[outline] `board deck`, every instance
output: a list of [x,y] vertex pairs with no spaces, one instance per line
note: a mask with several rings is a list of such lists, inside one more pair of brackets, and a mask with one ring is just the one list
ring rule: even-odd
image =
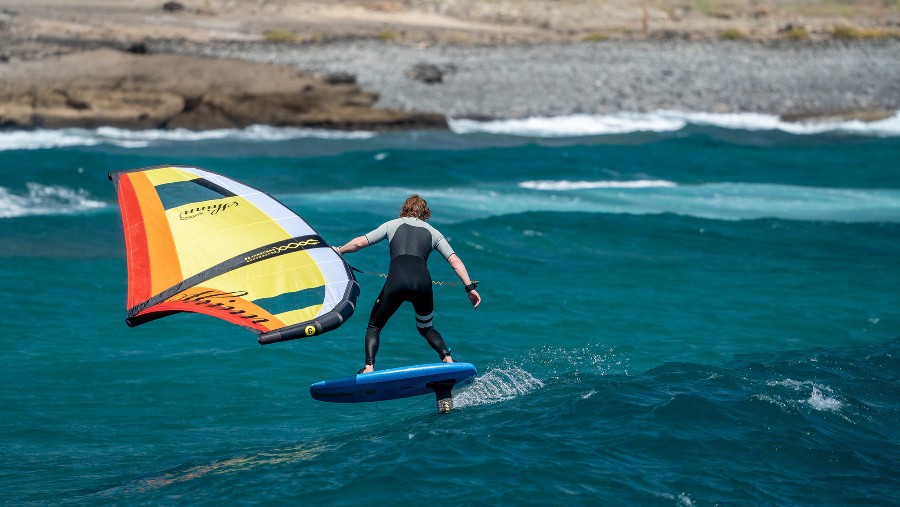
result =
[[434,383],[457,386],[471,381],[477,374],[476,368],[471,363],[435,363],[380,370],[370,373],[353,375],[343,378],[318,382],[310,386],[310,393],[313,398],[320,401],[342,403],[353,403],[382,401],[435,393]]

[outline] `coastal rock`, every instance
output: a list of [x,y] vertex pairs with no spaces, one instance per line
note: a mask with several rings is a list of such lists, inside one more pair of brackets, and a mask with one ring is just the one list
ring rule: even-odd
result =
[[221,128],[241,128],[255,124],[282,126],[374,130],[447,128],[443,115],[375,109],[377,94],[364,91],[351,79],[321,79],[289,67],[241,61],[177,55],[138,55],[110,50],[98,50],[35,61],[19,61],[0,68],[0,128],[57,128],[110,126],[129,129],[182,128],[197,130]]
[[456,69],[451,65],[441,66],[425,63],[417,63],[410,68],[406,74],[409,78],[427,84],[435,84],[443,82],[444,75]]
[[170,1],[163,4],[163,10],[167,12],[179,12],[184,10],[184,5],[179,2]]

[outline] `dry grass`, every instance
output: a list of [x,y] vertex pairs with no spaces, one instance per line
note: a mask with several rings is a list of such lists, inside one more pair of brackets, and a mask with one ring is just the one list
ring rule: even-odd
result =
[[833,38],[847,40],[874,39],[879,39],[896,38],[900,36],[900,32],[893,30],[888,30],[876,28],[861,28],[844,25],[837,25],[830,32]]

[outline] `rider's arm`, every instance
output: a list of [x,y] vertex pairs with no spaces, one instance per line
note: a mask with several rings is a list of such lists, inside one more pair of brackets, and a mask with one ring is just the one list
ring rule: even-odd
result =
[[344,245],[340,247],[336,248],[336,250],[339,254],[355,252],[361,249],[369,246],[370,244],[366,236],[360,236],[351,240]]
[[[449,263],[462,283],[467,286],[473,285],[471,280],[463,263],[457,254],[454,253],[447,259]],[[481,298],[477,291],[473,288],[467,291],[468,296],[473,306],[477,308],[481,302]]]

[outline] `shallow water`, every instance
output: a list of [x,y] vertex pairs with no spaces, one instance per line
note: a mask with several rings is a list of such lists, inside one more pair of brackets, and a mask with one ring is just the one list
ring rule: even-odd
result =
[[[223,502],[358,505],[360,501],[394,504],[451,503],[713,505],[893,503],[899,490],[900,330],[896,287],[900,286],[900,137],[886,125],[875,133],[844,126],[797,133],[719,118],[714,122],[692,120],[673,127],[573,135],[569,127],[535,133],[483,124],[449,133],[345,134],[259,128],[185,136],[105,130],[0,134],[0,230],[5,312],[0,429],[0,479],[7,504],[209,504]],[[125,257],[120,218],[107,172],[164,163],[192,164],[225,174],[270,192],[312,223],[328,242],[341,243],[394,216],[401,200],[412,191],[423,193],[435,213],[432,223],[446,235],[480,285],[485,304],[474,312],[458,287],[436,288],[436,321],[459,360],[475,363],[481,376],[456,394],[456,412],[439,417],[429,397],[366,405],[332,405],[311,400],[309,384],[356,371],[363,359],[362,334],[381,279],[361,274],[360,310],[344,327],[321,337],[260,347],[251,333],[201,315],[177,315],[132,329],[125,326]],[[414,329],[411,309],[404,308],[384,331],[378,366],[384,368],[436,360]],[[353,266],[370,271],[386,270],[387,249],[374,247],[347,257]],[[435,278],[451,281],[453,272],[434,255],[430,267]]]

